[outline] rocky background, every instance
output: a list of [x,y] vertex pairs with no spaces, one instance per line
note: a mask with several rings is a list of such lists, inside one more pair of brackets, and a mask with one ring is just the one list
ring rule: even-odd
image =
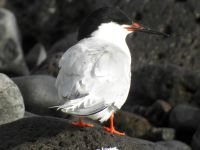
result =
[[[194,0],[120,0],[29,0],[0,0],[0,96],[0,150],[16,149],[23,150],[29,149],[54,150],[64,149],[69,150],[81,149],[96,150],[96,149],[145,150],[200,150],[200,41],[200,0]],[[58,73],[58,62],[63,53],[71,46],[77,42],[77,34],[78,28],[86,16],[96,9],[103,6],[115,6],[120,8],[126,12],[134,20],[152,28],[170,34],[170,38],[164,38],[153,35],[149,35],[141,33],[131,35],[127,38],[127,42],[130,48],[133,60],[132,67],[132,81],[130,93],[126,103],[120,111],[116,115],[115,120],[118,130],[125,131],[127,136],[121,137],[104,132],[98,122],[95,128],[80,128],[72,126],[70,122],[76,118],[59,112],[49,107],[65,103],[58,99],[57,92],[54,85],[56,77]]]

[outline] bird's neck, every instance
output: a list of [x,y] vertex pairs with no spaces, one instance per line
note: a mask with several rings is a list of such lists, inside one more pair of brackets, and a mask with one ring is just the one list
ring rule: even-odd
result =
[[102,24],[98,29],[98,30],[92,33],[92,36],[103,40],[108,42],[118,47],[128,55],[130,55],[130,52],[128,46],[126,42],[126,38],[127,34],[123,28],[119,25],[114,23],[110,23],[108,24]]

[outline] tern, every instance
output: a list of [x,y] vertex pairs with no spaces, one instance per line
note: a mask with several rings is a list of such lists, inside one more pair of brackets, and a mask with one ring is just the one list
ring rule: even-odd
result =
[[113,119],[114,119],[114,113],[122,107],[126,100],[129,92],[131,80],[131,55],[126,40],[127,35],[136,32],[142,32],[167,36],[167,34],[156,31],[145,27],[131,20],[124,12],[117,8],[111,7],[105,7],[95,10],[91,15],[87,17],[83,24],[80,26],[78,38],[78,43],[71,47],[65,52],[60,60],[59,65],[60,69],[56,81],[56,86],[58,90],[58,96],[66,101],[63,105],[55,106],[63,112],[82,118],[76,122],[71,123],[78,126],[87,126],[92,127],[93,125],[85,122],[81,119],[84,117],[90,118],[94,120],[98,120],[102,123],[110,118],[110,127],[104,127],[105,130],[112,133],[120,135],[126,135],[123,133],[115,130]]

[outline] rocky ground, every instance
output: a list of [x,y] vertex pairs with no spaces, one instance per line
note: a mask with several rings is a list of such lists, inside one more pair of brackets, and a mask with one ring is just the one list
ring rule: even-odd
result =
[[[30,1],[24,0],[0,0],[0,149],[4,150],[13,149],[25,150],[30,149],[36,150],[57,149],[75,150],[82,149],[94,150],[98,149],[141,150],[200,150],[200,50],[200,0],[167,0],[163,1],[157,0],[147,0],[143,1],[139,0],[71,0],[34,0]],[[63,53],[71,46],[77,42],[77,34],[78,28],[86,16],[94,10],[103,6],[115,6],[120,8],[126,12],[130,17],[144,25],[171,35],[169,38],[162,38],[157,36],[144,34],[140,33],[128,36],[127,40],[132,56],[132,81],[130,93],[126,103],[120,111],[116,115],[115,120],[117,129],[126,133],[124,137],[109,134],[104,131],[99,123],[93,122],[96,128],[80,128],[72,126],[70,122],[76,118],[49,108],[49,107],[65,103],[58,98],[55,86],[55,79],[58,73],[58,62]]]

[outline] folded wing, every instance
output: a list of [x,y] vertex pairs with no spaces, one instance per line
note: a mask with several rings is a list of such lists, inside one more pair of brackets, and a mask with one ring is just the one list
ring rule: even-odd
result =
[[58,90],[59,97],[65,99],[66,103],[58,108],[62,109],[66,112],[73,114],[82,115],[87,115],[92,114],[106,108],[114,103],[116,99],[119,99],[123,92],[123,87],[126,82],[121,82],[126,78],[127,74],[126,65],[129,65],[127,61],[126,55],[115,47],[109,47],[106,45],[101,45],[102,49],[97,49],[98,46],[96,45],[88,47],[84,47],[80,44],[78,44],[68,50],[63,56],[60,61],[60,71],[56,82],[56,86]]

